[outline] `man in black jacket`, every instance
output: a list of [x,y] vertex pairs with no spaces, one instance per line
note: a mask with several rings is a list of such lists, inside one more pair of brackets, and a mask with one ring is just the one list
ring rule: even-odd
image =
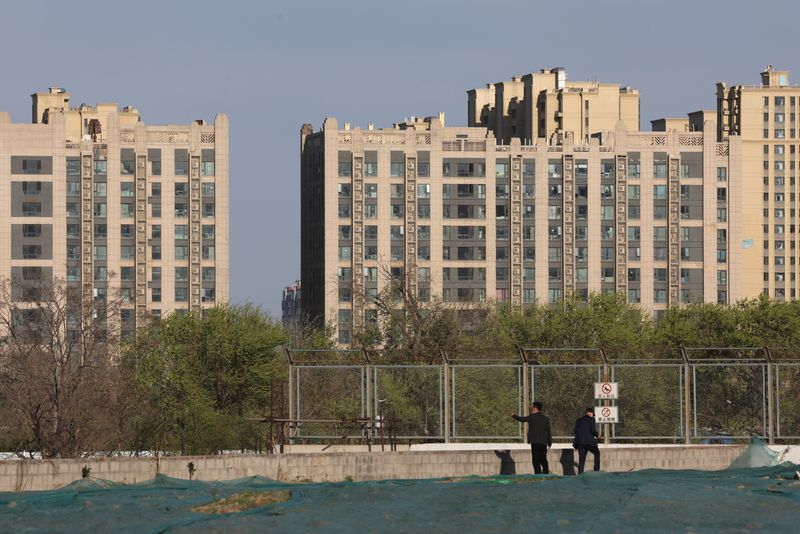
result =
[[574,430],[575,436],[573,443],[573,448],[577,449],[579,454],[579,464],[578,473],[580,474],[584,472],[586,457],[588,452],[592,452],[594,457],[594,471],[600,471],[600,452],[597,443],[598,434],[594,417],[594,409],[590,407],[586,409],[585,415],[577,419]]
[[549,474],[549,467],[547,459],[547,449],[552,446],[552,439],[550,423],[548,418],[541,413],[543,406],[541,402],[534,402],[530,409],[530,415],[526,416],[519,416],[512,413],[511,415],[515,420],[528,423],[527,439],[531,446],[532,461],[535,474]]

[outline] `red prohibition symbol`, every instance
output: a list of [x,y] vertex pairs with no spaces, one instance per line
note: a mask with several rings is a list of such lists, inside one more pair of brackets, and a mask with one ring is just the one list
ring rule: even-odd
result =
[[604,417],[610,417],[611,413],[611,409],[607,407],[601,410],[601,415]]
[[605,394],[609,394],[612,392],[612,388],[611,384],[607,383],[603,383],[601,387],[602,392]]

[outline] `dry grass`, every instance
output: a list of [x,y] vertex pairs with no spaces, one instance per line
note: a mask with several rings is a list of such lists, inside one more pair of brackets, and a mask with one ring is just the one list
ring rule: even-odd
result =
[[222,499],[206,504],[193,507],[192,511],[200,513],[211,514],[223,514],[240,512],[269,504],[279,503],[288,501],[291,497],[291,492],[284,490],[275,490],[271,491],[238,493]]

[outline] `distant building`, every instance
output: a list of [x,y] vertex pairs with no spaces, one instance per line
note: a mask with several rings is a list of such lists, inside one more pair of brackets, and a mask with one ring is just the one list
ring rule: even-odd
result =
[[301,284],[299,280],[292,285],[286,287],[282,293],[282,313],[281,320],[284,325],[288,324],[298,319],[301,314]]
[[800,152],[800,88],[788,85],[788,73],[768,67],[757,86],[717,84],[717,110],[690,112],[687,118],[653,120],[652,131],[639,131],[639,93],[627,87],[593,82],[569,83],[563,69],[553,69],[468,91],[468,127],[444,127],[444,116],[408,120],[385,129],[353,128],[328,117],[319,132],[305,124],[301,131],[301,265],[305,294],[302,304],[307,315],[338,325],[338,342],[350,344],[353,328],[375,320],[378,315],[372,300],[395,277],[401,277],[422,302],[435,297],[464,306],[489,300],[520,306],[538,301],[553,304],[571,294],[585,300],[591,292],[618,292],[658,316],[669,306],[701,301],[725,304],[762,294],[778,300],[797,298],[799,261],[796,179]]
[[213,125],[199,119],[190,124],[157,126],[144,123],[136,108],[105,104],[73,106],[70,93],[56,87],[32,95],[32,124],[12,123],[8,114],[0,111],[0,213],[5,251],[0,257],[0,277],[41,281],[66,280],[68,288],[90,290],[96,299],[105,299],[109,291],[119,291],[123,299],[121,333],[130,334],[150,316],[157,317],[170,312],[204,309],[229,299],[228,117],[218,114]]

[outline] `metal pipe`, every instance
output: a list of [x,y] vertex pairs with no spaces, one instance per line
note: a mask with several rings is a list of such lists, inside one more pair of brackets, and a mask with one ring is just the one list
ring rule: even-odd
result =
[[767,430],[768,442],[770,445],[774,444],[775,439],[774,424],[774,419],[773,415],[774,411],[773,400],[774,391],[773,378],[773,360],[771,352],[769,348],[765,347],[765,354],[767,358],[766,370],[767,374],[766,389],[767,421]]
[[444,439],[445,443],[450,443],[450,379],[450,368],[448,359],[445,352],[442,350],[443,362],[444,390]]
[[687,351],[683,346],[680,349],[684,362],[683,397],[684,410],[683,417],[684,437],[684,441],[687,445],[691,444],[690,427],[691,429],[691,401],[692,397],[690,365]]

